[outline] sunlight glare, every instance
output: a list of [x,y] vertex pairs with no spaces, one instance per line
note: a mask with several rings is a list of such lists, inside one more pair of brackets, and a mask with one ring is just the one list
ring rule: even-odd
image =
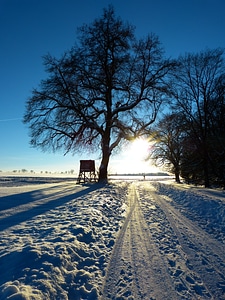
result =
[[128,149],[127,153],[127,157],[132,160],[139,161],[144,161],[146,158],[149,152],[149,143],[146,139],[140,138],[138,138],[132,141],[130,146]]
[[146,173],[157,172],[156,168],[153,164],[152,166],[151,160],[147,160],[145,159],[149,156],[151,149],[151,144],[147,139],[141,138],[137,138],[128,144],[124,149],[118,156],[118,158],[120,158],[115,161],[115,166],[114,170],[118,173],[123,174],[142,174]]

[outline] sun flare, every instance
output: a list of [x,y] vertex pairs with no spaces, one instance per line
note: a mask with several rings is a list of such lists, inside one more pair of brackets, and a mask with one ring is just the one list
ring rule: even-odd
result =
[[140,138],[136,138],[138,139],[133,140],[127,150],[127,157],[133,160],[137,161],[141,161],[145,160],[149,153],[149,143],[146,139]]
[[118,156],[118,160],[116,161],[114,170],[118,173],[127,174],[147,173],[156,172],[156,168],[152,165],[151,160],[147,160],[145,159],[149,156],[151,149],[151,144],[147,139],[141,138],[137,138],[129,143],[124,149]]

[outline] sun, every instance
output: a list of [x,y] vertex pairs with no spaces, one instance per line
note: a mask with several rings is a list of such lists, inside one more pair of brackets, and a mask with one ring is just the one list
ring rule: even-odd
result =
[[155,171],[155,167],[151,164],[151,160],[146,160],[146,159],[149,155],[151,148],[151,144],[147,139],[141,138],[136,138],[136,139],[132,141],[125,147],[121,153],[117,155],[117,159],[115,160],[114,161],[114,165],[113,169],[116,173],[123,174],[137,174],[150,173]]
[[139,161],[137,162],[143,161],[145,160],[149,153],[149,143],[147,139],[141,138],[137,138],[131,142],[126,152],[127,152],[127,156],[128,158],[133,160],[134,161]]

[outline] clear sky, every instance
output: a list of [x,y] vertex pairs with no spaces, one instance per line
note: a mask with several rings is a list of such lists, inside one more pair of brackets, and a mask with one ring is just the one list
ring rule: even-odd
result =
[[[76,39],[76,28],[86,23],[90,23],[96,18],[102,15],[102,10],[110,4],[114,6],[117,15],[136,26],[136,35],[141,37],[151,32],[158,35],[167,55],[174,58],[186,52],[197,52],[209,48],[225,47],[225,0],[94,0],[0,0],[0,129],[1,142],[0,153],[0,170],[24,169],[39,171],[63,171],[77,168],[79,159],[98,159],[97,154],[78,156],[44,153],[39,150],[31,148],[29,144],[28,130],[22,122],[26,100],[31,94],[32,88],[36,87],[45,76],[42,60],[42,56],[49,53],[57,57],[72,46]],[[124,164],[120,161],[126,157],[125,152],[111,159],[110,170],[120,172],[129,164],[128,158]],[[133,171],[142,172],[137,169]],[[128,155],[129,159],[133,159]]]

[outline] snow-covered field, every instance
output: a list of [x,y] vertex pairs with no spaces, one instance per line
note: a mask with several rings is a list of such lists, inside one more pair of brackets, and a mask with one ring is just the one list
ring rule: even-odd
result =
[[224,191],[192,187],[183,184],[177,185],[170,180],[166,181],[148,180],[114,180],[108,185],[93,184],[77,185],[73,180],[65,178],[18,178],[0,177],[0,299],[20,300],[25,299],[61,300],[96,299],[153,299],[225,299],[225,196]]

